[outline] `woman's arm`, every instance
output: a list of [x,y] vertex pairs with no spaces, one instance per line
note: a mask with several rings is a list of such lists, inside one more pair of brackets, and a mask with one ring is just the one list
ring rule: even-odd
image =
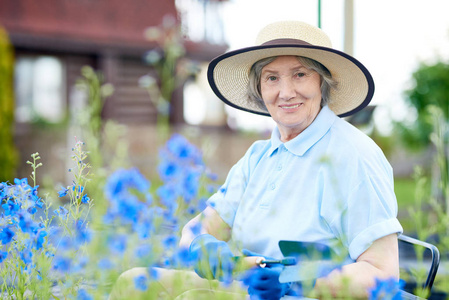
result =
[[[205,210],[191,220],[183,227],[181,239],[179,245],[181,247],[188,248],[195,237],[201,234],[209,234],[213,236],[219,240],[226,241],[230,240],[231,234],[231,229],[227,223],[222,219],[216,210],[208,206]],[[198,228],[199,230],[194,229]]]
[[335,270],[326,277],[317,279],[314,292],[320,295],[325,295],[330,293],[336,297],[340,291],[348,291],[353,295],[351,296],[366,298],[370,288],[374,287],[376,278],[381,279],[395,278],[399,280],[399,264],[398,243],[397,234],[391,234],[375,241],[365,252],[360,255],[355,263],[343,266],[340,270]]

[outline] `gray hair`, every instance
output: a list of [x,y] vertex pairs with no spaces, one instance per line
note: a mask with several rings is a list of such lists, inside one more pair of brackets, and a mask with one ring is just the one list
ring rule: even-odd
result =
[[[300,56],[296,56],[299,62],[307,69],[312,70],[316,72],[320,75],[321,89],[321,93],[322,97],[321,102],[321,108],[327,104],[331,101],[330,97],[330,93],[331,89],[336,88],[337,82],[333,79],[331,74],[329,70],[323,65],[317,61],[312,59]],[[262,59],[253,64],[250,70],[249,77],[248,90],[247,94],[249,101],[254,102],[257,106],[266,111],[268,111],[261,96],[260,81],[262,70],[264,67],[274,61],[278,57],[276,56]]]

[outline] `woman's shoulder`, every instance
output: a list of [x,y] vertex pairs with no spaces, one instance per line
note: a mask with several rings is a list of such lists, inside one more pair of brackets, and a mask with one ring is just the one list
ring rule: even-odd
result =
[[342,119],[338,119],[332,128],[328,147],[328,151],[334,152],[338,152],[339,159],[343,160],[363,162],[365,163],[370,162],[377,162],[383,164],[389,164],[381,148],[369,136],[353,125]]
[[353,125],[346,121],[342,119],[338,118],[334,125],[331,129],[332,138],[332,142],[345,145],[345,149],[348,151],[366,151],[370,150],[377,151],[381,151],[378,145],[365,133]]

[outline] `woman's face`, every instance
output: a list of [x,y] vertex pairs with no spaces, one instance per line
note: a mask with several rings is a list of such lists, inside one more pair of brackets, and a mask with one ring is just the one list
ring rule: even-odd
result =
[[260,85],[262,98],[271,116],[278,125],[281,136],[281,140],[285,142],[295,137],[311,124],[320,111],[321,96],[320,81],[320,77],[318,73],[312,70],[306,69],[298,60],[295,56],[280,56],[263,68],[261,74],[261,80]]

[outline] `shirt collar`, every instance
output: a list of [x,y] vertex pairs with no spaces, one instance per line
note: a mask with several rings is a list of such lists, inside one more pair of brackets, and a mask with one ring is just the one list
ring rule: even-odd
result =
[[289,151],[295,155],[302,156],[316,143],[326,134],[334,122],[337,117],[328,107],[329,106],[324,106],[321,110],[318,115],[312,123],[301,133],[296,137],[288,142],[284,143],[280,140],[280,133],[278,127],[276,126],[273,131],[271,137],[271,146],[269,151],[269,155],[272,155],[282,144]]

